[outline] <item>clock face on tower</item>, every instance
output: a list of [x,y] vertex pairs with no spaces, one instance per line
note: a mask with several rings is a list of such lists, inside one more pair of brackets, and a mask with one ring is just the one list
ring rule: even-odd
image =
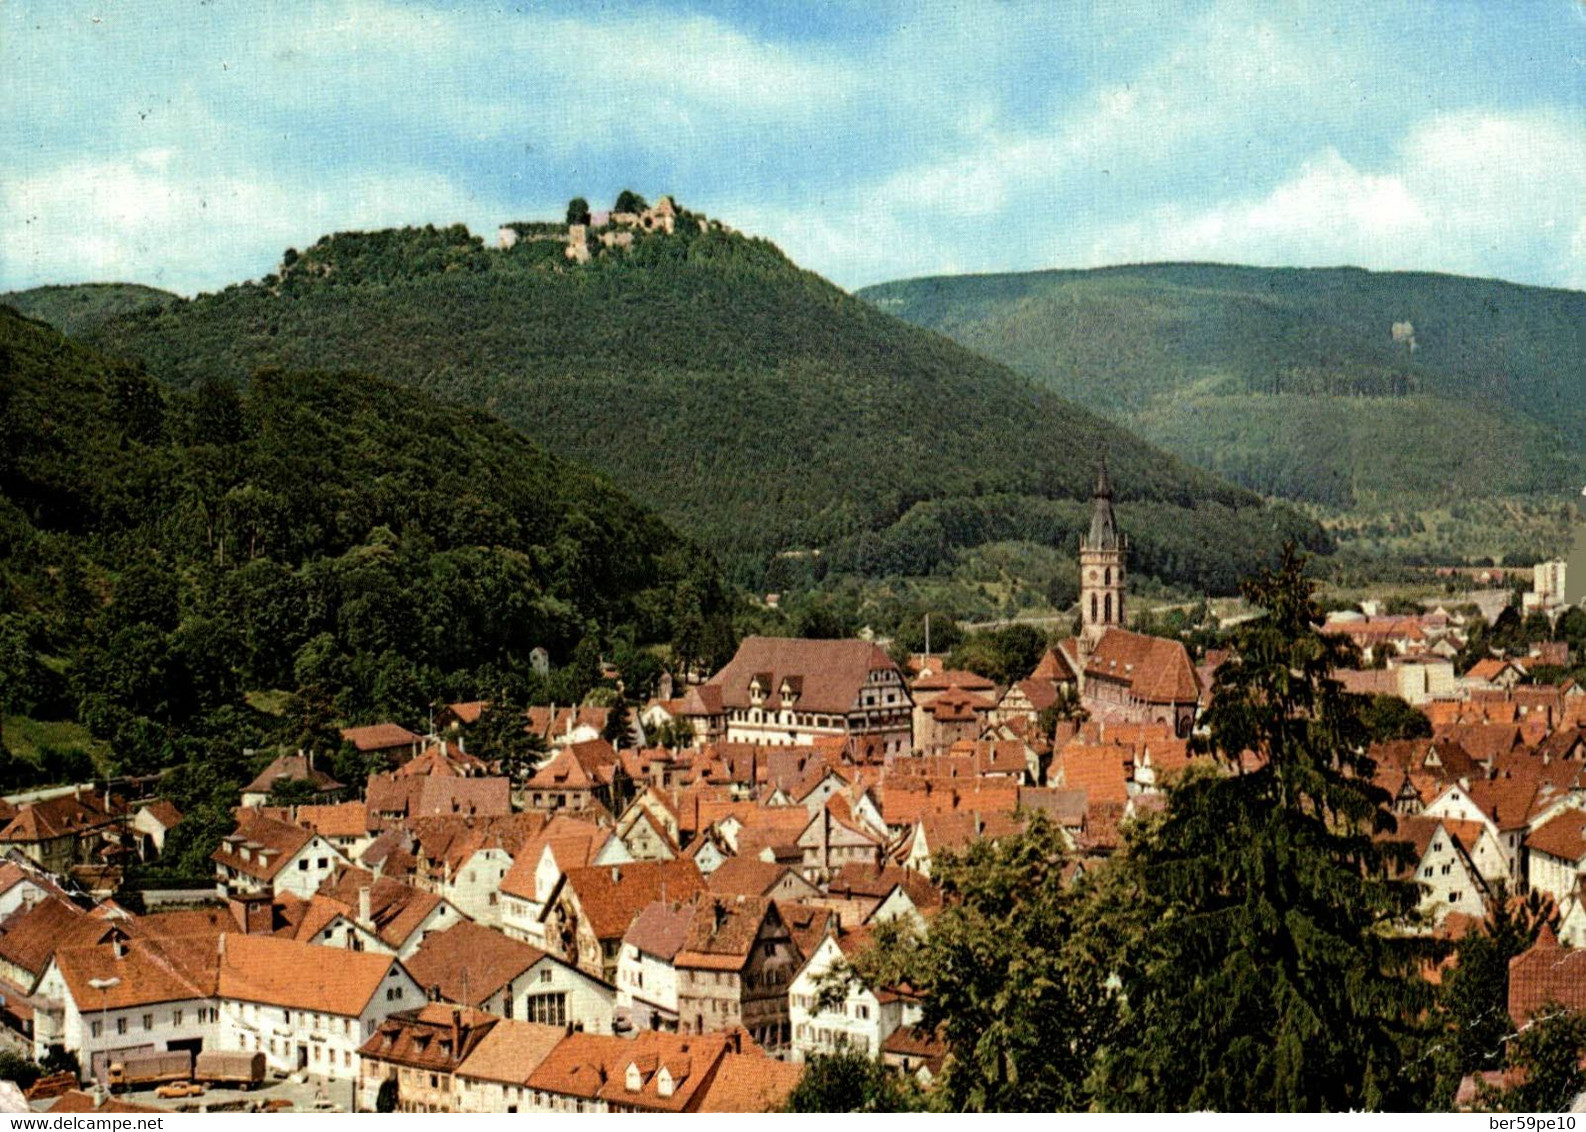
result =
[[1098,581],[1099,576],[1096,570],[1091,570],[1089,574],[1089,578],[1092,583]]

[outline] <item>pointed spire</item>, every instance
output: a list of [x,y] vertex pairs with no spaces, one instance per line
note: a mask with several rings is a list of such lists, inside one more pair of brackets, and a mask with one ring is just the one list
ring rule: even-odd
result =
[[1104,456],[1099,464],[1097,481],[1093,495],[1093,513],[1088,537],[1085,541],[1085,548],[1092,550],[1116,550],[1120,548],[1120,540],[1112,505],[1113,496]]

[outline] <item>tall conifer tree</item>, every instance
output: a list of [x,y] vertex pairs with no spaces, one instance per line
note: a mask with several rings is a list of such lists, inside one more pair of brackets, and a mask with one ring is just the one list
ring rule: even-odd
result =
[[1265,615],[1239,632],[1233,658],[1218,670],[1200,747],[1223,762],[1223,773],[1193,773],[1174,789],[1162,820],[1143,828],[1122,865],[1133,872],[1137,937],[1123,949],[1118,969],[1126,1016],[1098,1071],[1096,1099],[1109,1109],[1322,1110],[1419,1108],[1432,1073],[1418,1046],[1430,992],[1418,973],[1426,948],[1397,929],[1414,916],[1420,894],[1412,879],[1401,879],[1405,845],[1380,838],[1393,829],[1387,793],[1374,785],[1358,702],[1331,675],[1354,658],[1348,641],[1316,632],[1321,616],[1299,554],[1290,546],[1279,568],[1246,582],[1245,594]]

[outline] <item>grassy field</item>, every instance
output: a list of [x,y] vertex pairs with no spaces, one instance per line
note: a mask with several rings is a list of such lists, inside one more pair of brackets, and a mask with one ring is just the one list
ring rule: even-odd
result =
[[15,755],[37,763],[43,750],[71,751],[78,750],[88,753],[96,768],[102,771],[107,767],[110,753],[109,744],[94,739],[82,725],[69,721],[41,721],[22,716],[6,715],[4,719],[4,743]]

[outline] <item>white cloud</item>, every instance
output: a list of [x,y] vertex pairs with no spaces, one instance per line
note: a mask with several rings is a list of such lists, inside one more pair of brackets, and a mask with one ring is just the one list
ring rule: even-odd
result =
[[468,206],[465,195],[446,179],[426,174],[397,178],[381,175],[350,177],[337,186],[294,184],[264,176],[198,175],[165,149],[121,159],[75,163],[34,176],[0,183],[0,281],[17,288],[44,282],[138,280],[188,294],[230,280],[238,259],[256,263],[263,275],[289,244],[305,244],[334,229],[431,222],[438,216],[460,216]]
[[1103,229],[1095,234],[1084,257],[1088,265],[1174,258],[1299,265],[1352,264],[1376,268],[1441,270],[1473,274],[1498,274],[1508,257],[1545,264],[1557,284],[1581,285],[1586,279],[1577,257],[1586,232],[1586,126],[1541,112],[1516,115],[1464,113],[1435,117],[1412,130],[1379,169],[1360,169],[1329,146],[1304,164],[1297,173],[1261,196],[1203,207],[1163,206],[1136,222]]

